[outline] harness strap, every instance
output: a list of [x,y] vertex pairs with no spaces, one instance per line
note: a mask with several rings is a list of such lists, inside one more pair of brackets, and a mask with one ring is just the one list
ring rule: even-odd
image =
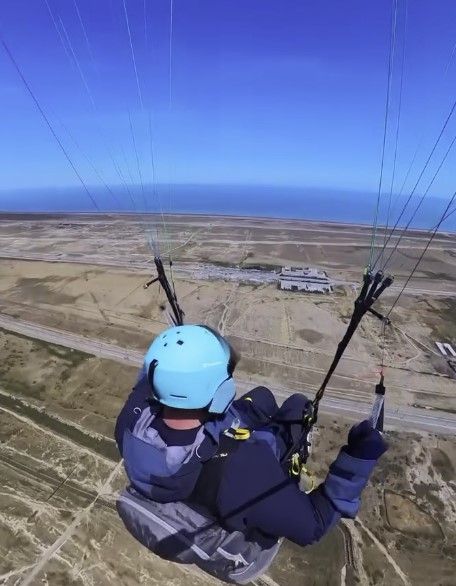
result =
[[204,507],[213,517],[217,518],[217,500],[219,489],[224,473],[225,466],[229,460],[229,455],[237,451],[241,442],[236,438],[225,433],[220,436],[218,448],[211,458],[205,461],[193,491],[187,501],[190,504],[195,504]]

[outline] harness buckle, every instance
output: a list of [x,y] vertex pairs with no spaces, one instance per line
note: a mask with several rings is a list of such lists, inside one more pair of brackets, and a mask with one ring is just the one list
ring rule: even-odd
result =
[[296,476],[296,477],[300,475],[302,466],[300,454],[296,452],[296,453],[292,454],[290,466],[290,473],[292,476]]
[[250,438],[251,434],[251,430],[250,430],[246,428],[239,428],[241,427],[235,428],[232,427],[224,431],[224,435],[240,441],[248,440]]

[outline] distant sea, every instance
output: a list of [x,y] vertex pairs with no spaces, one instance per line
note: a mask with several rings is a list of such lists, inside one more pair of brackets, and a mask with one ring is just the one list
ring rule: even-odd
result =
[[[226,215],[315,220],[372,225],[374,216],[377,196],[372,193],[301,188],[264,186],[202,185],[162,185],[155,188],[155,196],[151,187],[130,189],[130,195],[122,187],[112,187],[113,195],[104,189],[94,188],[89,190],[102,212],[157,212]],[[94,212],[95,208],[89,198],[81,189],[43,189],[0,192],[0,211],[35,212]],[[413,228],[430,229],[437,223],[447,204],[448,199],[428,196],[424,201],[411,224]],[[407,196],[393,196],[389,224],[394,224]],[[385,193],[382,197],[379,213],[379,224],[386,224],[389,197]],[[419,197],[413,197],[400,223],[405,226],[419,201]],[[456,232],[456,211],[441,226],[440,230]]]

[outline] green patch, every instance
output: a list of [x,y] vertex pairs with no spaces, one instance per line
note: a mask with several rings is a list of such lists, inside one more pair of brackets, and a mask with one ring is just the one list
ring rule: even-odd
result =
[[17,397],[0,394],[0,405],[30,419],[39,425],[48,429],[62,437],[66,438],[77,444],[87,448],[115,462],[119,461],[119,456],[117,448],[114,441],[107,437],[102,437],[94,436],[89,432],[84,431],[72,424],[71,422],[62,420],[56,416],[28,403]]
[[434,280],[452,281],[456,281],[456,277],[452,276],[449,272],[442,273],[444,272],[435,272],[421,269],[421,272],[431,279]]
[[[411,405],[415,408],[431,411],[441,411],[445,413],[456,414],[456,409],[453,409],[449,407],[435,407],[428,405],[424,405],[416,402]],[[434,395],[429,395],[430,399],[435,399]],[[427,395],[424,392],[423,395]]]
[[0,364],[0,374],[4,385],[11,393],[21,394],[41,400],[45,400],[46,390],[46,385],[35,381],[27,381],[22,377],[12,377],[8,372],[13,368],[24,367],[27,360],[27,354],[34,354],[33,360],[37,362],[37,369],[42,364],[52,362],[60,371],[60,383],[64,383],[69,379],[76,368],[92,357],[90,354],[23,335],[0,328],[0,333],[14,339],[21,339],[27,341],[28,349],[20,352],[12,346],[8,355]]
[[[432,311],[424,315],[426,325],[431,329],[433,340],[456,344],[455,332],[456,330],[456,298],[445,298],[440,300],[440,301],[443,306],[440,310],[433,308]],[[440,319],[436,320],[436,312]]]
[[86,360],[91,358],[92,356],[89,354],[81,351],[66,347],[44,342],[45,347],[49,354],[67,362],[72,369],[78,366]]
[[446,453],[442,450],[438,448],[431,448],[431,456],[432,464],[436,470],[441,476],[444,481],[448,482],[454,478],[455,474],[455,470],[450,459]]
[[[92,357],[92,355],[84,352],[56,344],[47,342],[36,338],[30,337],[20,333],[10,331],[0,327],[0,333],[22,339],[32,343],[34,347],[30,349],[30,352],[35,352],[40,349],[44,349],[52,356],[68,362],[73,366],[77,366],[84,361]],[[10,355],[16,354],[14,350]]]
[[44,278],[30,278],[26,277],[18,279],[13,290],[20,295],[22,299],[28,299],[36,303],[41,303],[39,302],[54,304],[73,304],[80,296],[71,295],[53,290],[52,285],[56,285],[64,280],[57,276],[51,276]]
[[3,382],[8,391],[13,394],[24,395],[40,400],[45,400],[46,396],[46,388],[44,384],[33,383],[26,385],[24,382],[13,379],[8,380]]
[[300,338],[307,342],[312,344],[316,344],[322,341],[323,339],[323,335],[319,332],[315,330],[311,329],[298,329],[296,333],[297,333]]
[[251,264],[245,264],[244,263],[243,268],[247,270],[271,271],[280,271],[282,267],[281,266],[273,263],[267,264],[269,263],[253,263]]

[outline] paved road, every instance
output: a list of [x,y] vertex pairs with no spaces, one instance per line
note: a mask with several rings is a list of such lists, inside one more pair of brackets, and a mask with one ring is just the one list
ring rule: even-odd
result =
[[[32,252],[24,253],[20,251],[8,251],[4,249],[0,253],[0,258],[8,259],[83,264],[121,268],[156,273],[152,258],[146,260],[145,255],[129,253],[127,261],[124,257],[109,256],[96,254],[86,255],[76,255],[65,253],[36,253]],[[216,279],[247,283],[276,283],[278,274],[272,271],[245,269],[234,267],[222,267],[210,264],[182,262],[173,269],[175,274],[195,279],[207,280]],[[410,285],[404,291],[404,295],[456,297],[456,289],[428,289]],[[387,295],[394,294],[403,288],[397,280],[395,285],[391,286],[386,292]],[[335,280],[334,285],[359,286],[359,282],[355,283],[347,281]]]
[[[143,357],[143,353],[137,350],[126,349],[111,343],[89,338],[73,333],[21,320],[4,315],[0,315],[0,327],[30,337],[82,351],[98,357],[112,360],[135,366],[141,366]],[[402,428],[419,429],[436,433],[456,434],[456,415],[448,413],[442,414],[415,407],[401,407],[386,410],[385,420],[387,424]],[[333,397],[329,388],[321,407],[321,412],[331,414],[343,414],[346,419],[356,420],[370,413],[371,403]],[[277,397],[285,398],[295,391],[285,388],[274,387],[274,393]],[[238,390],[242,393],[248,391],[252,386],[250,382],[237,380]]]

